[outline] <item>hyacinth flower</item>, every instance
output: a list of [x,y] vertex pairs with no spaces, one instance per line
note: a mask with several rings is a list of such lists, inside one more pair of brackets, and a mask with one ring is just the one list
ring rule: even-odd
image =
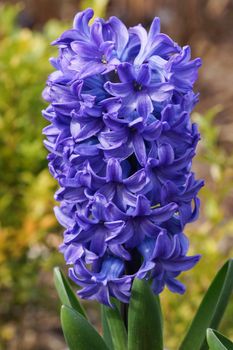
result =
[[[45,144],[50,152],[49,158],[51,171],[58,181],[61,187],[55,198],[61,202],[61,207],[55,211],[59,222],[63,223],[66,216],[63,251],[69,250],[69,244],[77,244],[82,247],[83,253],[79,260],[68,258],[68,262],[74,266],[70,268],[70,274],[75,281],[81,280],[83,269],[76,269],[77,264],[87,268],[90,253],[96,255],[92,266],[88,266],[90,282],[97,277],[103,266],[106,274],[108,264],[120,264],[125,267],[114,270],[114,278],[124,282],[124,278],[133,282],[134,278],[139,277],[146,260],[141,248],[149,236],[155,246],[158,243],[162,234],[167,243],[182,235],[185,224],[197,217],[199,203],[197,195],[204,182],[196,180],[191,170],[191,163],[199,137],[196,126],[191,123],[190,112],[198,99],[192,90],[200,63],[200,59],[191,60],[189,47],[181,48],[168,37],[160,32],[158,17],[154,20],[148,35],[141,25],[128,30],[115,16],[106,21],[97,18],[90,26],[89,21],[93,13],[89,9],[76,16],[73,29],[65,32],[54,44],[59,46],[59,56],[51,61],[57,70],[49,77],[43,96],[51,104],[44,112],[45,117],[52,123],[43,131],[47,138]],[[177,276],[188,267],[185,263],[187,250],[180,250],[177,259],[181,262],[176,272]],[[83,281],[84,290],[79,292],[82,297],[100,300],[97,281],[92,293],[84,293],[85,285]],[[106,296],[102,302],[110,306],[112,293],[106,275],[104,285]],[[128,271],[127,264],[136,253],[140,262]],[[156,284],[152,266],[142,278],[152,279],[152,284]],[[189,269],[197,263],[199,256],[189,257]],[[158,256],[152,253],[151,262],[155,266],[160,264]],[[168,243],[164,253],[173,262]],[[169,271],[169,262],[165,267],[164,277]],[[161,277],[160,285],[165,285],[166,278]],[[184,292],[184,287],[176,290],[173,286],[172,291]],[[153,288],[157,291],[163,288]],[[88,285],[88,278],[84,279]]]
[[[198,95],[192,90],[202,61],[198,58],[192,60],[189,46],[181,47],[166,35],[160,32],[160,18],[155,18],[148,32],[140,25],[128,29],[116,16],[106,20],[97,18],[90,24],[93,12],[90,8],[76,15],[72,29],[66,31],[53,44],[59,47],[58,57],[50,60],[55,70],[49,77],[43,95],[44,99],[50,103],[43,115],[51,123],[44,129],[45,145],[50,152],[48,156],[50,173],[56,178],[60,187],[54,197],[61,205],[55,207],[55,215],[64,229],[64,241],[60,248],[69,267],[69,276],[80,288],[78,294],[81,298],[95,300],[117,312],[114,300],[120,301],[123,305],[122,314],[127,325],[127,303],[135,304],[134,290],[144,293],[144,305],[149,299],[153,310],[153,294],[158,295],[166,287],[173,293],[184,294],[185,286],[177,279],[181,273],[194,267],[200,259],[199,255],[189,256],[189,241],[184,232],[186,224],[197,219],[200,205],[198,193],[203,184],[203,180],[197,180],[192,170],[192,161],[200,136],[196,125],[191,121],[190,114],[198,101]],[[71,293],[62,275],[57,270],[58,290],[65,288],[67,296]],[[105,349],[104,342],[100,347],[89,343],[90,338],[83,349]],[[156,349],[149,345],[138,347],[129,339],[134,349]],[[120,345],[114,344],[114,349],[125,349],[124,339]],[[67,339],[69,346],[74,349],[71,340]],[[85,315],[79,305],[77,311]],[[155,348],[162,349],[161,338],[159,345]],[[73,302],[68,301],[68,305],[73,306]],[[64,303],[64,292],[61,297]]]

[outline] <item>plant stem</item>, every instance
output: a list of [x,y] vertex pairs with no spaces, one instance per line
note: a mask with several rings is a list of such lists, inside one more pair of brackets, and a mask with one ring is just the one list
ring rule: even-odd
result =
[[[134,275],[138,270],[141,265],[141,257],[137,249],[133,249],[130,253],[131,253],[131,260],[126,262],[125,267],[125,273],[128,275]],[[128,328],[128,311],[129,305],[125,303],[121,303],[120,312],[126,328],[126,331]]]
[[126,331],[128,328],[128,304],[124,303],[121,303],[120,308],[120,310],[123,321],[125,325]]

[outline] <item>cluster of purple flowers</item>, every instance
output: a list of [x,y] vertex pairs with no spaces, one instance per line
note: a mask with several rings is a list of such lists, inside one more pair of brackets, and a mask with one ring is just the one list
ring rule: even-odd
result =
[[65,32],[53,43],[59,47],[59,56],[50,60],[56,70],[49,77],[43,96],[50,104],[43,114],[50,123],[43,131],[47,138],[45,144],[49,152],[49,170],[61,186],[54,197],[62,204],[55,208],[56,217],[64,229],[64,242],[60,249],[63,253],[67,264],[71,264],[70,277],[83,288],[77,293],[84,299],[96,299],[103,304],[111,305],[110,297],[114,297],[127,304],[134,277],[151,280],[151,287],[156,294],[160,293],[166,285],[172,292],[183,293],[186,288],[175,278],[183,271],[189,270],[198,262],[199,256],[187,256],[188,240],[183,231],[186,224],[197,218],[199,206],[197,194],[204,182],[196,180],[191,168],[191,163],[199,137],[197,126],[190,121],[190,114],[199,97],[192,90],[201,62],[199,58],[191,60],[189,46],[180,47],[166,35],[160,32],[160,18],[155,18],[148,33],[140,24],[129,29],[117,18],[113,17],[106,21],[97,17],[89,26],[93,13],[90,8],[76,15],[72,29]]

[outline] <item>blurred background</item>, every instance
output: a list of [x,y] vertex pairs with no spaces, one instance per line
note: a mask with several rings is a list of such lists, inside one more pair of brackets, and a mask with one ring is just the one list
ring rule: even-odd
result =
[[[46,107],[40,96],[48,74],[53,71],[48,62],[49,57],[56,55],[56,50],[50,46],[50,42],[59,36],[65,29],[69,27],[76,12],[90,6],[94,8],[98,16],[118,15],[129,27],[140,22],[149,27],[154,16],[161,16],[162,31],[168,34],[181,45],[189,43],[192,47],[193,57],[202,56],[203,64],[196,90],[201,92],[201,100],[192,118],[198,123],[202,136],[194,166],[199,178],[204,178],[207,186],[201,191],[202,207],[201,216],[197,223],[188,226],[186,232],[191,240],[191,253],[200,253],[204,256],[197,267],[181,277],[187,286],[187,293],[183,296],[175,295],[166,291],[162,295],[162,303],[164,311],[166,347],[170,350],[175,350],[194,312],[216,271],[233,252],[233,136],[233,71],[232,67],[233,47],[233,2],[229,0],[103,0],[96,1],[59,0],[25,0],[20,2],[0,0],[0,7],[0,350],[65,350],[65,345],[60,328],[58,299],[53,285],[52,270],[54,266],[58,265],[65,269],[62,256],[56,250],[62,239],[61,229],[56,222],[53,213],[53,194],[57,186],[47,170],[46,152],[42,144],[41,130],[46,124],[41,115],[41,109]],[[228,336],[233,338],[233,326],[232,322],[233,304],[232,299],[220,329]],[[98,328],[99,309],[95,303],[86,303],[90,317]]]

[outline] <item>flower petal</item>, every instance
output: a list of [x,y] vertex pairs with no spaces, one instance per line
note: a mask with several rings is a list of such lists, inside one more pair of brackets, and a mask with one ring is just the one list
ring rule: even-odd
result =
[[133,65],[127,62],[123,62],[125,63],[120,64],[117,69],[119,77],[121,81],[121,82],[125,83],[129,83],[134,81],[135,79],[135,77]]
[[146,154],[146,149],[145,144],[143,138],[140,134],[136,133],[135,132],[132,138],[132,142],[135,154],[139,163],[143,166],[146,164],[147,155]]
[[106,174],[106,178],[107,182],[116,182],[121,183],[122,181],[122,169],[120,163],[114,158],[112,158],[108,160]]
[[174,89],[173,85],[172,85],[168,83],[157,83],[159,84],[155,84],[152,86],[148,87],[148,92],[152,100],[156,102],[162,102],[172,97],[172,93]]
[[166,280],[166,284],[168,288],[171,292],[180,294],[184,294],[186,289],[184,285],[179,281],[174,278],[167,278]]
[[108,22],[110,25],[112,29],[115,34],[114,40],[115,42],[117,52],[119,57],[121,56],[128,42],[129,36],[128,31],[126,27],[117,17],[113,16],[111,16]]
[[142,116],[145,120],[149,115],[151,112],[152,114],[153,108],[154,110],[153,105],[150,96],[145,93],[138,93],[137,100],[137,111],[141,117]]
[[150,83],[151,79],[151,72],[149,67],[148,64],[143,64],[140,68],[139,72],[138,73],[137,80],[138,84],[141,84],[142,86],[146,86]]
[[116,83],[106,82],[104,85],[105,90],[112,95],[118,97],[124,97],[128,95],[132,92],[132,86],[131,84],[126,82],[127,83]]

